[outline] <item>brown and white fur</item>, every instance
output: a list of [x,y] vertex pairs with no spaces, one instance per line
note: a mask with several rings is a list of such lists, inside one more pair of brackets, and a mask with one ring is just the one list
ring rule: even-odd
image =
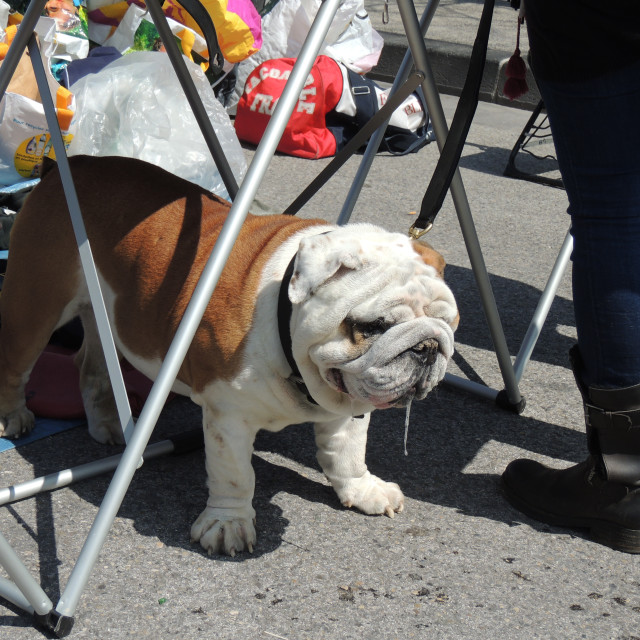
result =
[[[206,507],[191,528],[191,536],[211,553],[251,551],[255,545],[254,476],[251,459],[255,434],[261,429],[276,431],[290,424],[314,421],[319,461],[342,503],[370,514],[392,514],[403,509],[403,496],[398,486],[371,475],[364,461],[370,411],[422,398],[441,380],[453,349],[453,332],[459,320],[454,298],[442,278],[444,259],[431,248],[367,224],[335,227],[321,220],[248,215],[179,372],[173,391],[189,396],[202,407],[209,495]],[[157,373],[230,207],[227,202],[148,163],[124,158],[72,157],[72,172],[118,351],[152,380]],[[0,435],[14,438],[31,430],[35,419],[25,405],[24,386],[38,357],[55,329],[79,314],[84,325],[84,342],[76,357],[90,433],[101,442],[121,442],[119,422],[58,171],[48,166],[39,186],[30,194],[12,230],[8,268],[0,300]],[[295,270],[287,291],[292,304],[290,327],[293,356],[313,402],[293,383],[277,330],[277,298],[284,271],[296,254]]]

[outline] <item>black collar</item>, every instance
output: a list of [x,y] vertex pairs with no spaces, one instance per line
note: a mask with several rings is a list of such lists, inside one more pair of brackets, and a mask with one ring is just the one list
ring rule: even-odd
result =
[[288,295],[288,288],[294,269],[294,265],[297,254],[296,253],[291,260],[285,271],[280,287],[278,299],[277,318],[279,335],[282,348],[288,363],[292,371],[290,378],[296,385],[301,393],[303,393],[312,404],[318,404],[310,394],[306,386],[293,356],[292,349],[290,329],[290,324],[292,309],[292,305]]

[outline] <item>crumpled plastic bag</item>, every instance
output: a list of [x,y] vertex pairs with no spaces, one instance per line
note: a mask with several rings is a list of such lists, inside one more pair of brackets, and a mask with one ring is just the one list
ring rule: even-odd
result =
[[[32,66],[32,62],[25,50],[0,104],[0,185],[8,186],[39,177],[43,159],[47,156],[55,158],[47,120]],[[72,118],[75,107],[73,96],[66,88],[61,87],[50,72],[50,58],[56,46],[56,24],[52,18],[40,17],[35,28],[40,44],[40,52],[47,82],[57,108],[57,117],[62,132],[64,143],[68,144],[73,134]],[[8,26],[6,31],[0,27],[0,43],[7,45],[16,34],[16,26]]]
[[[133,52],[108,65],[98,73],[86,76],[72,85],[71,89],[76,99],[75,136],[69,148],[69,156],[83,154],[97,156],[117,155],[141,159],[161,167],[226,199],[230,198],[167,54],[160,52]],[[184,57],[186,64],[216,134],[238,184],[242,181],[246,172],[246,160],[233,126],[225,110],[219,102],[200,67]]]
[[[262,49],[236,66],[237,79],[235,89],[235,98],[230,99],[227,108],[235,105],[243,90],[247,78],[254,68],[267,60],[281,58],[297,58],[323,0],[279,0],[272,10],[264,16],[262,21],[263,41]],[[369,72],[378,62],[384,43],[382,37],[373,27],[364,6],[364,0],[344,0],[339,7],[329,29],[318,55],[326,54],[359,74]]]
[[324,47],[323,53],[342,63],[355,72],[363,74],[371,70],[377,64],[380,57],[384,42],[382,37],[372,26],[369,16],[364,8],[362,1],[357,10],[350,21],[347,27],[337,38],[333,43]]

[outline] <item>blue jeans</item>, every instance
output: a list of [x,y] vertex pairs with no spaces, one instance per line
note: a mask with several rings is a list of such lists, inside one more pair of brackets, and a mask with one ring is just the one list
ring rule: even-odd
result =
[[573,295],[579,348],[585,367],[583,383],[599,387],[614,388],[640,384],[640,64],[634,64],[604,76],[576,83],[537,81],[547,112],[556,147],[560,169],[568,196],[574,246],[573,255]]

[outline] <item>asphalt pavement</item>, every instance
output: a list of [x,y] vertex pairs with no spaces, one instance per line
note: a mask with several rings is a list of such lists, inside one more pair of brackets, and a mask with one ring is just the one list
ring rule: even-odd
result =
[[[549,638],[630,640],[640,635],[640,558],[595,544],[580,532],[540,524],[519,514],[506,503],[500,491],[499,476],[510,460],[525,456],[563,467],[581,460],[586,452],[581,402],[568,367],[567,351],[575,339],[569,272],[565,273],[520,386],[527,407],[521,415],[503,410],[489,399],[445,385],[411,408],[407,446],[404,454],[405,411],[391,409],[372,414],[367,463],[374,474],[399,483],[406,496],[405,510],[394,518],[366,516],[341,506],[318,468],[310,425],[294,425],[278,434],[259,434],[254,457],[258,542],[254,553],[231,558],[211,557],[189,541],[189,527],[206,502],[204,455],[201,450],[147,462],[138,471],[80,600],[71,637],[86,640],[118,640],[122,638],[253,640],[332,640]],[[503,176],[511,150],[530,115],[527,110],[489,102],[480,103],[459,167],[511,355],[516,355],[568,228],[564,190]],[[102,476],[0,508],[0,530],[55,603],[65,586],[110,478]],[[499,390],[503,384],[455,207],[448,196],[428,239],[448,260],[446,276],[462,312],[451,373]],[[430,144],[418,153],[402,157],[377,155],[352,215],[353,221],[370,221],[404,233],[411,225],[438,157],[437,145]],[[82,427],[0,455],[0,486],[5,486],[115,453],[120,449],[96,444]],[[257,194],[261,204],[275,210],[285,208],[328,162],[275,156]],[[361,159],[356,155],[311,200],[299,215],[335,221]],[[168,404],[158,423],[152,441],[199,427],[198,409],[183,399]],[[21,640],[47,637],[17,608],[0,601],[0,637]],[[440,41],[475,30],[472,17],[448,31],[435,17],[432,28]],[[442,14],[462,16],[479,8],[477,2],[442,2]],[[553,160],[526,160],[528,171],[553,174]],[[454,96],[441,96],[448,118],[457,104]],[[509,51],[505,38],[495,50]]]

